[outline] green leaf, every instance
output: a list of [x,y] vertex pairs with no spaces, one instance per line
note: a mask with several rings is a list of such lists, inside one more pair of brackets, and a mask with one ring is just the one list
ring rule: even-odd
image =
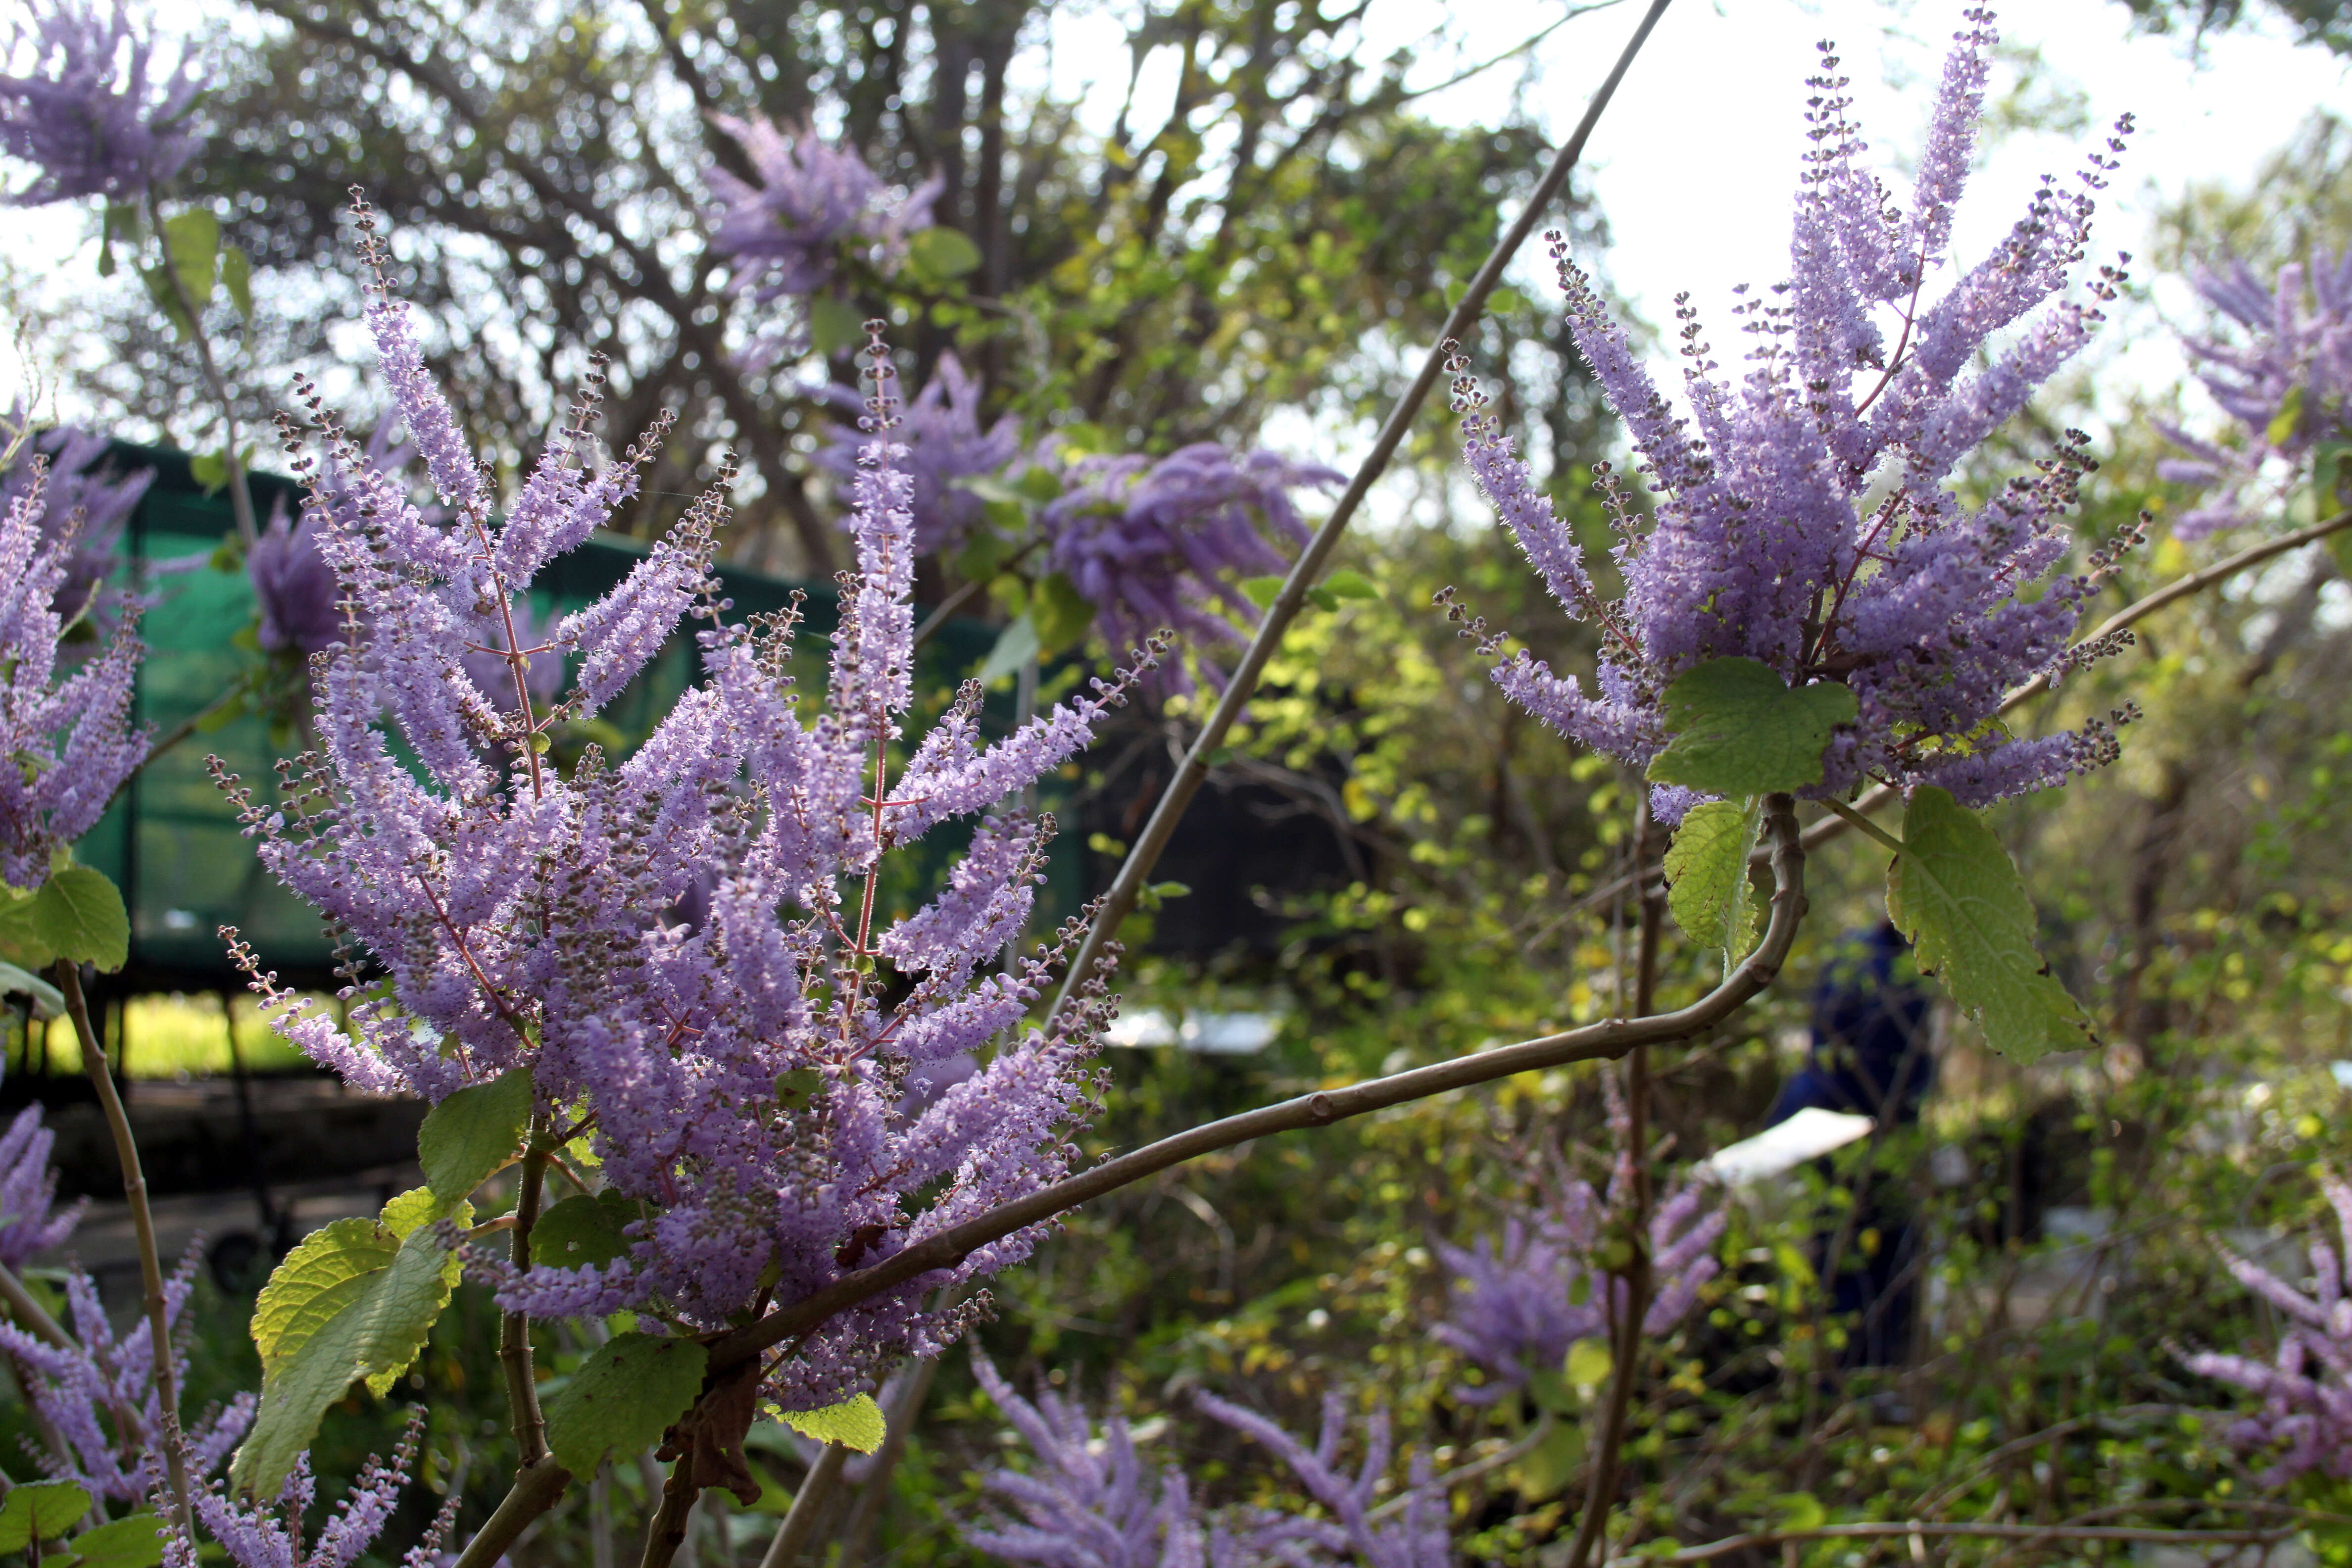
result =
[[200,453],[190,457],[190,467],[192,477],[208,495],[223,489],[227,481],[228,467],[225,451],[216,453]]
[[334,1222],[308,1238],[278,1267],[261,1294],[251,1327],[265,1371],[259,1410],[232,1464],[231,1479],[241,1491],[274,1497],[300,1452],[311,1443],[325,1410],[342,1398],[354,1380],[362,1378],[381,1396],[413,1362],[460,1278],[461,1264],[433,1226],[415,1230],[404,1239],[377,1221],[355,1218]]
[[1339,600],[1371,600],[1378,598],[1378,590],[1371,581],[1361,573],[1349,569],[1343,569],[1328,575],[1321,585]]
[[886,1421],[878,1405],[870,1395],[860,1394],[840,1404],[813,1411],[778,1413],[781,1420],[805,1436],[865,1454],[877,1452],[886,1435]]
[[1889,868],[1887,904],[1890,919],[1915,944],[1915,960],[1921,972],[1937,974],[1962,1009],[1979,1021],[1992,1048],[2022,1063],[2090,1044],[2089,1022],[2034,949],[2034,911],[2016,868],[1989,825],[1940,788],[1915,788],[1904,816],[1903,850]]
[[638,1205],[609,1188],[597,1195],[577,1194],[552,1205],[538,1218],[530,1236],[533,1263],[549,1267],[575,1268],[606,1264],[625,1255],[632,1245],[623,1228],[640,1218]]
[[22,1552],[35,1542],[55,1540],[89,1510],[91,1497],[80,1485],[55,1480],[22,1484],[11,1489],[0,1509],[0,1553]]
[[1522,1496],[1531,1501],[1550,1498],[1567,1487],[1582,1471],[1587,1438],[1581,1420],[1560,1420],[1545,1440],[1514,1467],[1513,1481]]
[[142,267],[139,270],[141,279],[151,300],[184,341],[194,337],[194,329],[173,285],[171,276],[163,263]]
[[1821,1528],[1827,1521],[1826,1510],[1815,1496],[1807,1491],[1775,1495],[1770,1500],[1780,1514],[1780,1527],[1790,1531],[1809,1531]]
[[1840,684],[1819,684],[1790,690],[1770,668],[1745,658],[1710,660],[1684,673],[1664,693],[1664,724],[1676,737],[1650,764],[1646,776],[1653,782],[1679,784],[1729,797],[1789,791],[1821,783],[1823,776],[1822,753],[1836,727],[1855,718],[1858,707],[1853,692]]
[[229,299],[240,318],[249,321],[252,315],[249,257],[240,248],[228,246],[223,249],[221,257],[221,282]]
[[1278,575],[1261,575],[1242,580],[1237,585],[1242,593],[1253,605],[1261,609],[1270,607],[1279,595],[1285,579]]
[[30,915],[33,935],[57,955],[78,963],[89,962],[104,972],[119,971],[127,961],[130,929],[129,916],[118,889],[103,873],[93,868],[77,865],[55,870],[34,897]]
[[103,1524],[73,1538],[69,1544],[76,1560],[74,1568],[157,1568],[163,1560],[163,1540],[157,1515],[143,1511]]
[[1571,1344],[1565,1358],[1563,1370],[1570,1384],[1581,1388],[1596,1388],[1607,1380],[1613,1365],[1612,1352],[1603,1340],[1591,1337],[1578,1340]]
[[1744,955],[1755,933],[1757,911],[1748,868],[1748,858],[1760,827],[1760,804],[1751,801],[1714,801],[1692,807],[1685,816],[1664,858],[1664,871],[1669,885],[1669,906],[1680,929],[1701,947],[1724,951],[1732,963]]
[[50,1019],[62,1016],[65,1009],[63,995],[47,981],[15,964],[0,961],[0,995],[24,995],[30,999],[34,1016],[44,1019]]
[[[955,558],[954,568],[957,575],[967,583],[984,582],[993,576],[1013,552],[1013,546],[1003,535],[992,530],[982,530],[976,532]],[[1021,503],[989,501],[988,506],[1008,505],[1018,509]]]
[[1024,613],[1005,627],[974,677],[984,687],[992,686],[1016,672],[1026,661],[1038,656],[1041,645],[1033,618]]
[[2293,438],[2302,422],[2306,398],[2305,388],[2299,384],[2290,387],[2282,399],[2277,411],[2267,426],[2264,435],[2266,442],[2273,447],[2283,447]]
[[1034,465],[1024,469],[1011,488],[1019,495],[1033,502],[1042,505],[1059,499],[1064,492],[1065,486],[1060,473],[1055,469],[1040,465]]
[[1340,602],[1337,595],[1329,588],[1321,584],[1308,586],[1306,592],[1306,598],[1318,608],[1327,611],[1336,611]]
[[211,300],[215,290],[220,250],[220,231],[217,217],[207,208],[193,207],[162,222],[162,230],[168,261],[199,313]]
[[701,1390],[708,1357],[705,1347],[690,1340],[658,1337],[633,1331],[616,1335],[596,1349],[562,1389],[545,1402],[546,1440],[555,1458],[577,1477],[592,1477],[609,1453],[637,1453],[657,1442],[663,1432],[692,1405]]
[[419,1159],[433,1194],[445,1205],[452,1205],[470,1195],[482,1181],[517,1154],[532,1111],[533,1088],[529,1068],[515,1068],[489,1082],[461,1089],[442,1100],[427,1114],[418,1133]]
[[405,1191],[387,1202],[382,1211],[379,1223],[401,1241],[425,1226],[446,1216],[463,1227],[473,1223],[473,1205],[461,1201],[452,1211],[426,1186]]
[[1042,651],[1048,656],[1081,642],[1094,620],[1095,607],[1066,575],[1058,572],[1049,574],[1039,585],[1030,605]]
[[908,239],[908,261],[921,279],[942,283],[962,276],[979,268],[982,258],[979,249],[963,233],[945,226],[934,226],[915,232]]
[[826,295],[814,298],[809,304],[812,341],[819,353],[829,358],[852,351],[865,342],[864,313],[847,300]]

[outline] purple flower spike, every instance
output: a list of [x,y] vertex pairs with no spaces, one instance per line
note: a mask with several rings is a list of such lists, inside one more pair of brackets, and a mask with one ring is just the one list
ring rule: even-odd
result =
[[35,1104],[19,1112],[0,1140],[0,1265],[19,1271],[33,1256],[60,1245],[72,1234],[89,1200],[79,1200],[61,1212],[52,1213],[58,1176],[50,1162],[55,1135],[43,1125],[41,1108]]
[[[1254,626],[1257,613],[1234,585],[1241,577],[1283,572],[1309,534],[1288,492],[1341,483],[1345,476],[1318,465],[1294,463],[1264,449],[1236,456],[1213,442],[1191,445],[1156,462],[1139,456],[1087,456],[1068,465],[1064,493],[1042,513],[1053,568],[1065,574],[1097,611],[1097,627],[1114,649],[1135,645],[1154,628],[1166,627],[1198,642],[1237,641],[1236,625]],[[1181,680],[1181,667],[1170,666],[1171,680]]]
[[[315,1486],[307,1454],[299,1458],[278,1499],[268,1505],[248,1508],[228,1495],[217,1483],[197,1493],[194,1500],[198,1521],[237,1568],[352,1568],[388,1524],[411,1475],[424,1433],[425,1411],[415,1410],[390,1464],[371,1454],[352,1486],[305,1550],[302,1516],[313,1500]],[[447,1531],[449,1508],[430,1531],[430,1544],[414,1550],[404,1561],[416,1564],[434,1560]],[[184,1539],[172,1543],[192,1565],[197,1554]]]
[[[2219,336],[2188,339],[2183,342],[2202,384],[2226,415],[2241,427],[2230,444],[2203,441],[2169,424],[2158,427],[2191,456],[2158,465],[2163,479],[2212,489],[2212,497],[2174,523],[2175,535],[2188,541],[2276,514],[2303,479],[2315,447],[2352,437],[2352,248],[2336,257],[2317,248],[2307,266],[2287,264],[2267,289],[2242,261],[2199,278],[2198,289],[2222,317],[2242,328],[2247,341],[2237,344]],[[2333,474],[2322,476],[2322,510],[2336,510],[2337,499]]]
[[[32,451],[47,458],[43,521],[44,537],[54,541],[72,531],[66,572],[51,606],[64,624],[84,616],[102,633],[111,633],[122,605],[121,595],[107,593],[103,586],[120,566],[119,542],[121,530],[152,481],[153,470],[142,468],[122,473],[104,460],[109,443],[104,437],[64,426],[34,439]],[[0,476],[0,507],[11,506],[33,482],[33,465],[22,463]],[[5,422],[13,428],[23,426],[21,408]]]
[[[906,410],[898,435],[906,450],[905,464],[913,484],[909,506],[915,521],[918,554],[930,554],[955,549],[983,515],[982,498],[955,485],[959,479],[998,474],[1018,456],[1020,442],[1016,422],[1009,414],[983,431],[979,418],[983,390],[950,352],[942,353],[931,379]],[[816,454],[814,461],[843,481],[854,479],[864,437],[852,428],[840,427],[831,443]]]
[[[1989,12],[1977,8],[1946,64],[1909,215],[1895,212],[1868,170],[1834,54],[1812,81],[1811,150],[1798,197],[1788,285],[1737,308],[1754,345],[1738,379],[1724,378],[1691,309],[1681,308],[1685,411],[1670,405],[1557,237],[1552,240],[1574,340],[1630,434],[1656,508],[1653,525],[1605,464],[1600,487],[1616,520],[1624,599],[1601,602],[1576,541],[1464,375],[1455,384],[1468,467],[1563,608],[1600,631],[1597,690],[1522,652],[1503,659],[1504,635],[1470,626],[1509,697],[1570,739],[1643,768],[1664,744],[1660,694],[1693,666],[1733,657],[1764,663],[1793,688],[1831,680],[1853,690],[1860,714],[1829,746],[1820,795],[1841,795],[1867,780],[1942,785],[1971,806],[2059,783],[2118,754],[2110,721],[2030,745],[2013,744],[1994,720],[2007,691],[2034,676],[2059,677],[2082,658],[2067,650],[2094,576],[2059,575],[2072,544],[2065,521],[2091,464],[2076,432],[2051,460],[1977,507],[1951,488],[1957,467],[2084,343],[2102,318],[2096,305],[2060,296],[2088,240],[2095,204],[2129,118],[2068,190],[2045,183],[2021,221],[1974,268],[1957,269],[1947,253],[1995,40]],[[2113,299],[2123,274],[2105,267],[2087,288],[2095,303]],[[1971,360],[2013,326],[2011,341],[1972,374]]]
[[184,49],[170,77],[153,75],[154,37],[121,0],[110,11],[88,0],[36,0],[33,15],[10,29],[6,55],[30,54],[30,70],[24,76],[0,76],[0,153],[34,165],[38,174],[26,187],[0,195],[0,205],[32,206],[96,195],[129,202],[173,177],[202,144],[188,118],[199,89],[194,59]]

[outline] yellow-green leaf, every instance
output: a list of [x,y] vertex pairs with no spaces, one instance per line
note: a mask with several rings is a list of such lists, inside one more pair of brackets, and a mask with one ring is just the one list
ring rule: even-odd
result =
[[105,973],[120,970],[127,961],[130,932],[129,918],[120,892],[104,874],[93,868],[75,864],[54,870],[35,896],[30,910],[31,930],[37,940],[58,956],[79,963],[90,963]]
[[860,1394],[835,1405],[806,1412],[780,1412],[780,1419],[805,1436],[869,1455],[880,1447],[886,1434],[886,1421],[878,1405],[870,1395]]
[[1707,802],[1690,808],[1676,830],[1663,863],[1669,888],[1669,907],[1678,925],[1692,941],[1706,948],[1725,951],[1730,963],[1744,955],[1755,934],[1757,910],[1747,860],[1760,826],[1760,805],[1752,800]]
[[0,1508],[0,1553],[23,1552],[36,1541],[57,1540],[89,1510],[92,1499],[82,1487],[64,1480],[23,1483],[12,1489]]
[[607,1264],[625,1254],[632,1244],[623,1230],[639,1218],[638,1205],[610,1189],[594,1195],[576,1194],[551,1206],[537,1218],[530,1238],[533,1263],[547,1267],[572,1268]]
[[68,1544],[75,1558],[70,1568],[157,1568],[163,1560],[163,1539],[158,1516],[152,1512],[140,1512],[100,1525],[72,1539]]

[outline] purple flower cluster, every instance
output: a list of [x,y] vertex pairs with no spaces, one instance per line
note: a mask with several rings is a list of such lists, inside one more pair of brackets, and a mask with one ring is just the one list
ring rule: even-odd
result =
[[50,1162],[55,1134],[44,1126],[41,1109],[37,1103],[18,1113],[0,1140],[0,1266],[19,1271],[32,1257],[62,1244],[76,1227],[88,1200],[79,1200],[62,1212],[52,1213],[58,1177]]
[[121,784],[146,756],[147,740],[129,726],[133,678],[141,650],[133,605],[97,652],[58,680],[59,638],[67,627],[58,602],[73,572],[80,522],[70,513],[50,530],[49,460],[37,455],[0,515],[0,753],[10,760],[0,771],[0,880],[23,889],[46,879],[52,852],[89,831]]
[[[299,519],[289,519],[281,509],[274,514],[247,556],[247,570],[258,611],[257,640],[265,652],[289,650],[306,658],[344,637],[344,612],[335,574],[319,547],[320,531],[307,510]],[[405,489],[408,469],[415,456],[415,446],[395,441],[396,422],[382,421],[362,453],[366,468]],[[362,508],[372,503],[355,489],[341,467],[331,462],[317,475],[321,504],[338,514],[347,528],[362,526]],[[430,521],[437,514],[421,511],[420,516]]]
[[[2083,252],[2110,155],[2095,153],[2072,191],[2046,182],[1993,253],[1931,298],[1926,284],[1948,261],[1953,212],[1965,181],[1994,39],[1988,11],[1973,10],[1944,71],[1909,212],[1898,211],[1869,171],[1833,54],[1812,82],[1808,167],[1799,194],[1789,284],[1738,308],[1755,345],[1738,381],[1724,380],[1689,307],[1680,309],[1687,413],[1673,409],[1557,237],[1553,242],[1575,341],[1629,431],[1656,504],[1653,523],[1604,466],[1601,487],[1618,524],[1624,598],[1604,603],[1570,533],[1465,379],[1456,383],[1469,468],[1570,616],[1596,623],[1602,643],[1595,692],[1522,652],[1495,671],[1509,696],[1571,739],[1643,767],[1664,742],[1657,704],[1664,688],[1697,663],[1732,657],[1761,661],[1793,687],[1834,680],[1853,689],[1861,712],[1831,743],[1822,793],[1842,794],[1869,778],[1943,786],[1971,805],[2040,787],[2113,758],[2113,727],[2102,721],[2044,739],[2012,742],[1992,720],[2006,691],[2036,674],[2060,672],[2089,580],[2058,575],[2071,547],[2065,520],[2087,468],[2080,437],[1978,507],[1953,487],[1957,466],[2083,345],[2102,318],[2095,306],[2059,297]],[[2103,268],[2089,292],[2110,300],[2121,275]],[[1491,654],[1503,641],[1473,626]]]
[[[2242,427],[2234,445],[2200,440],[2168,423],[2158,427],[2192,457],[2162,462],[2158,473],[2168,480],[2214,489],[2212,499],[2183,515],[2174,526],[2175,535],[2190,542],[2219,530],[2256,521],[2283,503],[2319,445],[2352,439],[2352,249],[2337,257],[2315,249],[2307,267],[2288,263],[2267,289],[2242,260],[2198,279],[2198,290],[2218,311],[2251,335],[2242,345],[2218,337],[2189,338],[2184,343],[2203,384],[2223,412]],[[2332,490],[2322,506],[2334,510]]]
[[[91,1279],[77,1268],[68,1275],[66,1289],[72,1346],[59,1346],[12,1321],[0,1321],[0,1350],[22,1380],[33,1409],[53,1437],[34,1457],[46,1476],[77,1482],[96,1497],[127,1503],[145,1500],[165,1484],[162,1453],[163,1413],[154,1373],[153,1341],[143,1317],[118,1339]],[[193,1425],[181,1424],[190,1473],[208,1476],[226,1460],[251,1420],[256,1402],[252,1394],[241,1394]],[[194,1289],[198,1253],[193,1247],[165,1283],[166,1319],[177,1323]],[[176,1386],[185,1387],[186,1354],[175,1349]]]
[[2314,1469],[2337,1479],[2352,1478],[2352,1293],[2347,1293],[2347,1258],[2352,1258],[2352,1185],[2324,1171],[2319,1183],[2336,1214],[2346,1251],[2340,1253],[2315,1235],[2308,1244],[2315,1292],[2309,1296],[2253,1262],[2224,1248],[2222,1256],[2231,1275],[2279,1311],[2284,1327],[2273,1362],[2235,1354],[2202,1352],[2185,1357],[2189,1371],[2246,1390],[2263,1400],[2260,1413],[2231,1424],[2224,1436],[2240,1447],[2274,1450],[2274,1461],[2258,1479],[2263,1485],[2278,1485]]
[[[759,304],[827,291],[836,278],[845,247],[855,247],[877,270],[893,272],[903,257],[908,236],[931,223],[931,205],[945,186],[936,175],[910,193],[888,185],[870,170],[855,148],[825,140],[808,126],[789,132],[766,121],[714,116],[714,122],[736,141],[753,168],[751,182],[714,165],[706,176],[720,205],[713,224],[712,248],[735,261],[734,289]],[[805,352],[809,343],[804,320],[776,328],[754,342],[746,358],[763,363]]]
[[[315,1483],[306,1455],[299,1459],[275,1502],[247,1508],[215,1483],[194,1499],[197,1519],[236,1568],[347,1568],[358,1562],[389,1522],[410,1476],[424,1430],[424,1411],[415,1410],[390,1464],[371,1454],[349,1491],[310,1543],[304,1543],[303,1517],[314,1501]],[[454,1521],[459,1495],[453,1491],[423,1541],[402,1558],[404,1568],[439,1568],[442,1544]],[[200,1560],[197,1548],[173,1529],[166,1537],[165,1568],[195,1568]]]
[[1140,456],[1086,456],[1067,464],[1063,494],[1045,507],[1041,521],[1053,569],[1063,572],[1097,610],[1098,629],[1113,647],[1129,646],[1152,627],[1167,627],[1199,642],[1235,640],[1234,623],[1255,624],[1257,613],[1234,585],[1239,577],[1286,571],[1289,560],[1278,546],[1303,547],[1309,533],[1289,495],[1290,489],[1342,483],[1345,476],[1319,465],[1294,463],[1265,449],[1235,455],[1216,443],[1202,441],[1155,460]]
[[175,174],[201,143],[188,118],[200,88],[193,58],[184,49],[169,77],[154,72],[154,40],[143,26],[134,23],[125,0],[115,0],[110,15],[95,0],[37,0],[30,17],[17,22],[8,34],[6,58],[30,55],[26,75],[0,77],[0,153],[34,165],[39,173],[25,188],[0,195],[0,205],[31,206],[97,195],[129,202]]
[[1266,1418],[1205,1394],[1195,1398],[1200,1410],[1272,1449],[1326,1514],[1315,1517],[1254,1506],[1204,1510],[1180,1469],[1146,1465],[1124,1420],[1113,1414],[1097,1432],[1085,1409],[1045,1389],[1034,1405],[1020,1397],[984,1357],[974,1354],[974,1369],[981,1385],[1026,1442],[1037,1466],[1026,1472],[999,1467],[983,1477],[983,1489],[1018,1511],[1018,1521],[1000,1513],[961,1531],[968,1545],[1003,1560],[1046,1568],[1250,1568],[1279,1563],[1311,1568],[1354,1559],[1370,1568],[1440,1568],[1450,1560],[1445,1500],[1423,1456],[1414,1456],[1410,1480],[1399,1499],[1373,1506],[1392,1456],[1387,1413],[1376,1411],[1367,1421],[1363,1458],[1351,1476],[1339,1466],[1348,1425],[1344,1400],[1335,1394],[1326,1399],[1319,1441],[1312,1450]]
[[[1000,473],[1018,456],[1021,443],[1016,420],[1009,414],[983,430],[981,422],[982,387],[951,352],[942,353],[933,375],[905,411],[897,437],[906,449],[904,464],[912,482],[910,510],[914,518],[918,554],[926,555],[954,549],[983,515],[984,501],[955,481]],[[847,426],[836,427],[833,441],[815,455],[815,463],[845,484],[854,481],[866,437]]]
[[[53,606],[61,622],[69,625],[86,614],[93,626],[111,630],[120,602],[101,590],[121,563],[118,548],[121,531],[152,481],[153,470],[142,468],[123,472],[105,461],[109,442],[105,437],[70,426],[59,426],[32,440],[31,448],[47,459],[43,521],[44,538],[55,539],[72,530],[65,577],[53,597]],[[22,463],[0,474],[0,509],[12,505],[34,484],[35,466]],[[21,410],[4,423],[21,428]]]
[[[312,418],[362,503],[348,517],[314,497],[310,514],[361,631],[315,665],[316,752],[288,765],[283,811],[245,806],[265,865],[384,967],[383,990],[350,988],[350,1026],[299,1005],[277,1019],[285,1037],[357,1087],[441,1098],[518,1067],[530,1068],[544,1125],[593,1139],[606,1183],[647,1207],[626,1257],[608,1267],[536,1268],[498,1278],[507,1308],[545,1316],[655,1307],[670,1321],[712,1328],[768,1300],[795,1300],[961,1220],[1055,1180],[1074,1157],[1067,1132],[1091,1102],[1090,1055],[1111,1009],[1097,985],[1044,1030],[1025,1021],[1056,953],[993,967],[1028,920],[1050,823],[987,816],[945,890],[899,920],[882,905],[882,858],[947,819],[983,813],[1081,748],[1126,686],[1105,683],[992,745],[982,742],[976,685],[917,744],[902,744],[901,718],[911,706],[914,537],[885,348],[875,340],[872,427],[856,484],[857,572],[845,576],[823,710],[808,717],[787,673],[795,615],[730,624],[709,573],[712,532],[725,515],[725,479],[608,595],[527,635],[511,613],[547,563],[580,543],[635,491],[650,440],[614,463],[597,458],[590,394],[496,524],[485,483],[422,359],[371,230],[365,258],[379,268],[368,320],[402,419],[424,456],[449,521],[431,523],[350,445],[312,395]],[[927,1295],[1021,1260],[1035,1240],[1024,1231],[832,1319],[772,1370],[768,1395],[793,1410],[837,1402],[903,1353],[937,1353],[973,1310],[926,1312]],[[548,725],[593,716],[692,613],[705,673],[625,761],[591,747],[567,775],[544,752]],[[525,689],[540,647],[564,660],[564,694],[547,712],[485,700],[466,661],[488,649]],[[704,906],[698,924],[672,922],[689,892]]]

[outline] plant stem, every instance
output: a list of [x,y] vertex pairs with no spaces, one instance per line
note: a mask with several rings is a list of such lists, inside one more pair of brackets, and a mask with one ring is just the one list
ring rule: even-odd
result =
[[639,1568],[668,1568],[687,1536],[690,1515],[698,1489],[691,1481],[689,1472],[693,1461],[691,1448],[675,1462],[662,1491],[661,1501],[650,1524]]
[[155,229],[162,253],[162,269],[169,280],[184,316],[204,377],[220,410],[225,437],[226,482],[236,523],[243,543],[249,549],[257,539],[257,530],[239,447],[237,420],[226,380],[219,371],[201,321],[201,311],[173,256],[162,219],[160,205],[151,195],[148,205],[151,226]]
[[1255,689],[1263,673],[1371,485],[1381,476],[1462,338],[1473,326],[1509,262],[1532,233],[1580,159],[1598,121],[1670,1],[1654,0],[1580,121],[1538,183],[1520,215],[1496,243],[1456,304],[1414,380],[1398,399],[1338,503],[1294,563],[1274,603],[1269,605],[1213,710],[1161,795],[1070,962],[1051,1012],[1060,1014],[1080,985],[1087,984],[1102,950],[1131,912],[1189,804],[1209,774],[1209,756],[1220,749]]
[[60,1349],[71,1351],[80,1348],[72,1338],[28,1291],[18,1276],[4,1264],[0,1264],[0,1302],[5,1302],[22,1328]]
[[178,1394],[164,1282],[139,1152],[111,1075],[110,1065],[91,1026],[76,964],[61,958],[53,971],[79,1041],[84,1066],[97,1093],[115,1144],[141,1265],[145,1310],[150,1331],[163,1430],[160,1435],[179,1524],[192,1542],[195,1538],[192,1498],[179,1424]]
[[814,1534],[818,1517],[830,1498],[846,1461],[848,1449],[837,1444],[827,1444],[808,1470],[788,1512],[761,1561],[761,1568],[792,1568]]
[[531,1522],[558,1501],[572,1475],[549,1458],[520,1469],[511,1489],[459,1557],[455,1568],[492,1568]]
[[1862,810],[1829,797],[1822,802],[1835,816],[1858,830],[1897,856],[1903,853],[1904,846],[1902,841],[1873,823]]
[[[503,1314],[499,1355],[506,1380],[512,1425],[525,1468],[534,1466],[547,1458],[543,1418],[537,1396],[528,1315],[519,1310]],[[521,1164],[509,1258],[519,1270],[530,1265],[530,1236],[542,1198],[545,1167],[551,1150],[547,1142],[545,1118],[535,1114]]]

